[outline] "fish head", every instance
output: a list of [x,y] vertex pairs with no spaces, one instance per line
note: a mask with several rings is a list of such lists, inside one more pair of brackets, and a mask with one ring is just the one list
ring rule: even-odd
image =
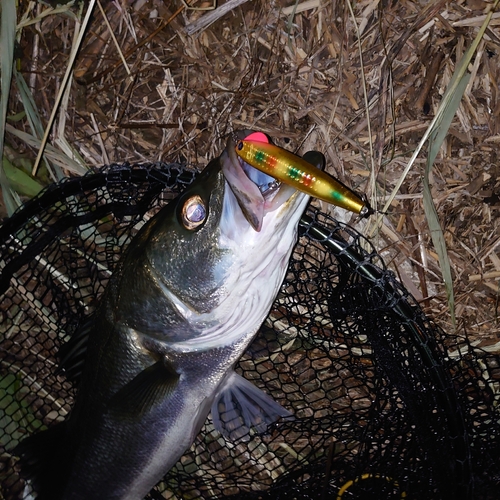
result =
[[[259,322],[263,321],[281,284],[296,237],[298,222],[309,199],[308,195],[280,182],[245,163],[235,152],[235,142],[253,132],[244,129],[232,135],[220,157],[212,161],[180,196],[160,211],[141,237],[144,244],[136,247],[135,256],[138,260],[145,259],[147,272],[149,317],[158,317],[158,321],[168,323],[170,339],[192,341],[195,337],[200,339],[200,330],[215,339],[217,329],[222,325],[229,330],[236,319],[230,317],[233,309],[240,308],[259,315]],[[153,297],[167,298],[170,306],[164,314],[159,313],[161,299],[155,300]],[[158,331],[158,322],[150,320],[150,331]],[[180,324],[173,329],[175,320]]]

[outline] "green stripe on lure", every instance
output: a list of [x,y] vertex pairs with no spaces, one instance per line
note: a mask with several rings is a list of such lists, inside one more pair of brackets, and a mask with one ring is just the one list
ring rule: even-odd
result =
[[317,198],[365,217],[370,216],[373,212],[368,202],[328,174],[318,169],[300,157],[284,149],[270,143],[266,135],[260,132],[254,132],[242,140],[236,141],[236,154],[251,166],[269,175],[282,182],[292,186],[298,190]]

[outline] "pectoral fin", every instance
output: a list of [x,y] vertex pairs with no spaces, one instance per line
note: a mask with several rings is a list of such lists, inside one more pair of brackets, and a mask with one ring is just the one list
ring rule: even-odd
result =
[[161,360],[141,372],[114,395],[111,399],[109,405],[110,412],[117,416],[128,417],[139,417],[149,411],[153,406],[169,397],[177,386],[179,378],[179,374],[167,363]]
[[250,435],[250,429],[254,428],[260,433],[266,432],[269,425],[273,423],[281,417],[292,417],[292,413],[284,408],[265,393],[250,382],[232,371],[224,382],[212,404],[211,410],[214,426],[220,433],[231,440],[248,439]]

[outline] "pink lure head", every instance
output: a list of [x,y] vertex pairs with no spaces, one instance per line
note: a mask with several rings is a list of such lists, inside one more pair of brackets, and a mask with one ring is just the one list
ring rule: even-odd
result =
[[269,143],[269,139],[268,138],[264,133],[260,132],[254,132],[243,139],[246,141],[251,141],[258,142]]

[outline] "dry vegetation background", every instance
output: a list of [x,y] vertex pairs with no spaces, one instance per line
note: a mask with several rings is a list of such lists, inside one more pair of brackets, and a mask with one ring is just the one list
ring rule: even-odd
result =
[[[325,153],[329,172],[360,192],[367,194],[373,206],[382,207],[435,113],[460,58],[472,42],[493,3],[477,0],[359,0],[276,0],[191,1],[189,6],[181,0],[102,0],[96,4],[49,139],[53,169],[42,166],[36,180],[42,186],[57,178],[58,167],[64,175],[82,175],[85,170],[116,162],[187,162],[198,170],[223,149],[227,133],[242,127],[263,130],[288,149],[300,152],[314,148]],[[499,242],[500,181],[497,148],[500,138],[499,102],[500,48],[500,12],[493,17],[470,67],[471,81],[433,168],[432,188],[453,271],[458,329],[489,345],[499,342],[498,310],[500,269]],[[422,175],[426,160],[425,150],[413,167],[371,241],[430,316],[449,332],[452,328],[441,273],[422,206]],[[89,4],[18,1],[16,65],[34,99],[42,125],[46,127],[67,68],[73,44]],[[25,114],[18,76],[12,80],[4,153],[13,165],[30,173],[40,145]],[[333,212],[365,234],[372,234],[374,221],[362,223],[339,211]]]

